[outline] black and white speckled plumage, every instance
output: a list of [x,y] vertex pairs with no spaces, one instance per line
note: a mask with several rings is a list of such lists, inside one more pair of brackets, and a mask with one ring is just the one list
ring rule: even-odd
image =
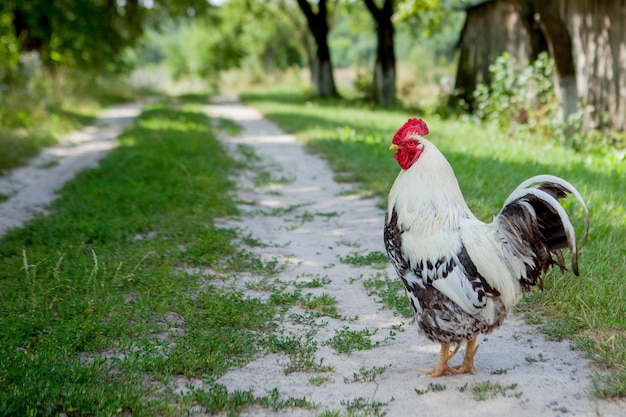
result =
[[402,253],[402,234],[397,225],[397,213],[393,209],[391,218],[385,220],[384,238],[387,252],[398,275],[403,283],[416,316],[417,322],[423,333],[432,341],[444,344],[457,344],[462,341],[471,339],[480,333],[487,333],[500,325],[506,316],[506,310],[501,301],[495,298],[495,317],[491,319],[477,315],[469,314],[447,296],[432,285],[435,281],[446,279],[453,273],[464,274],[477,297],[476,309],[486,306],[487,298],[499,295],[498,291],[492,288],[478,272],[464,247],[456,255],[440,258],[434,261],[428,260],[419,262],[412,267]]

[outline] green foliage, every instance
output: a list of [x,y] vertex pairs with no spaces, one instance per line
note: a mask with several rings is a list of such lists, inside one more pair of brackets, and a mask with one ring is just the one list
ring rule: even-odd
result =
[[[503,385],[498,382],[493,383],[493,382],[487,380],[487,381],[478,382],[469,387],[473,394],[474,400],[479,401],[484,401],[491,398],[498,396],[507,396],[507,390],[508,391],[517,389],[518,384],[514,383],[509,385]],[[520,398],[522,395],[522,393],[518,391],[509,396]]]
[[429,392],[438,392],[445,391],[446,389],[446,385],[441,384],[429,383],[427,389],[424,390],[415,388],[414,391],[415,391],[417,395],[423,395]]
[[19,46],[18,41],[13,30],[12,18],[12,14],[5,10],[0,9],[0,83],[4,82],[8,77],[8,76],[16,71],[19,61]]
[[591,152],[609,155],[622,160],[626,158],[623,150],[626,146],[626,135],[610,129],[593,130],[586,133],[583,129],[584,110],[581,106],[578,112],[569,116],[568,120],[564,120],[555,95],[553,80],[553,62],[547,53],[543,53],[531,64],[521,67],[509,53],[504,53],[490,66],[491,80],[490,85],[479,84],[474,93],[476,104],[475,114],[483,120],[495,122],[503,131],[507,131],[510,136],[540,140],[556,140],[579,151]]
[[388,263],[388,258],[386,254],[382,252],[378,251],[374,251],[366,254],[367,255],[362,255],[357,252],[353,252],[349,254],[344,257],[340,257],[341,262],[355,266],[364,266],[368,265],[376,269],[385,269]]
[[491,76],[490,86],[479,84],[474,93],[476,100],[476,115],[485,120],[496,121],[502,128],[509,129],[515,133],[526,132],[542,138],[557,137],[564,141],[564,130],[565,122],[560,114],[554,91],[553,80],[553,62],[547,53],[540,54],[537,60],[530,65],[520,66],[510,54],[504,53],[489,67]]
[[22,56],[20,76],[14,77],[10,84],[0,85],[0,170],[13,168],[22,164],[29,158],[34,156],[41,148],[55,144],[61,135],[91,123],[95,114],[104,106],[115,102],[131,100],[137,95],[123,80],[115,79],[110,76],[81,73],[73,70],[61,70],[51,73],[42,68],[36,55]]
[[341,403],[346,409],[347,414],[346,417],[384,417],[387,413],[382,409],[390,403],[393,399],[387,402],[375,401],[372,399],[368,399],[361,397],[351,400],[340,401]]
[[[67,0],[60,0],[52,2],[45,0],[31,0],[26,2],[17,0],[5,0],[0,11],[0,51],[4,51],[17,45],[19,53],[36,51],[46,68],[72,68],[96,72],[120,71],[126,67],[125,56],[126,49],[134,46],[144,31],[144,26],[157,22],[165,16],[175,16],[193,14],[206,14],[211,7],[208,1],[196,0],[185,0],[174,2],[162,0],[146,3],[135,1],[112,1],[86,0],[78,2]],[[10,66],[10,61],[0,61],[0,74]],[[9,15],[10,26],[4,21]]]
[[220,384],[213,384],[208,390],[204,389],[194,390],[192,396],[195,401],[204,408],[206,412],[213,414],[225,411],[227,416],[239,416],[244,409],[254,405],[258,405],[268,410],[277,411],[286,409],[301,408],[310,410],[315,409],[315,405],[311,403],[304,398],[292,398],[282,399],[279,392],[276,388],[268,392],[267,396],[255,397],[251,390],[245,391],[236,391],[230,394],[226,387]]
[[353,373],[352,378],[344,378],[344,383],[367,382],[376,382],[377,378],[385,373],[392,365],[386,365],[384,366],[374,366],[370,368],[361,367],[358,372]]
[[377,333],[377,329],[371,332],[369,329],[355,330],[350,330],[348,326],[345,326],[340,329],[335,331],[335,335],[325,343],[334,348],[338,353],[345,353],[349,354],[354,351],[367,350],[371,349],[380,345],[382,342],[372,342],[371,337]]
[[373,275],[363,281],[363,285],[368,295],[375,295],[382,304],[404,317],[413,317],[414,313],[406,294],[406,291],[401,281],[395,277],[389,277],[386,272],[382,272]]
[[283,364],[283,370],[285,374],[296,372],[326,372],[331,371],[334,367],[323,364],[323,359],[318,359],[314,356],[317,351],[317,341],[313,340],[314,333],[310,332],[303,336],[286,336],[280,337],[272,336],[269,341],[269,352],[283,352],[288,355],[289,359],[288,363]]
[[291,66],[302,64],[302,52],[298,37],[294,37],[294,26],[276,2],[250,2],[246,0],[232,0],[218,7],[210,15],[189,20],[170,20],[158,30],[147,31],[147,36],[137,55],[138,65],[155,64],[163,63],[175,79],[198,77],[216,89],[220,86],[220,75],[228,69],[242,68],[253,83],[273,76],[274,71],[281,71]]

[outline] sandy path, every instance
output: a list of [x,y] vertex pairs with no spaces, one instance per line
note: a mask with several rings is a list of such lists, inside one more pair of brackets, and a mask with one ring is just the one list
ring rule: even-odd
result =
[[130,123],[140,112],[142,107],[142,103],[130,103],[111,107],[100,114],[92,125],[62,137],[59,145],[45,149],[27,165],[11,171],[0,179],[0,194],[11,197],[0,204],[0,238],[10,229],[21,226],[39,211],[45,211],[45,207],[56,197],[56,191],[83,169],[96,166],[98,161],[111,149],[115,146],[116,139],[124,127]]
[[[239,136],[222,138],[234,151],[237,144],[247,144],[274,169],[274,176],[290,180],[262,188],[247,187],[239,194],[243,200],[254,201],[256,205],[242,205],[241,209],[248,214],[234,224],[270,245],[256,250],[266,259],[277,259],[288,264],[279,279],[287,282],[304,281],[327,276],[331,281],[322,288],[308,290],[315,295],[328,294],[337,299],[340,314],[353,320],[321,318],[328,323],[322,327],[295,324],[287,318],[283,324],[285,335],[302,336],[311,331],[318,347],[316,358],[333,367],[331,372],[295,372],[285,375],[283,368],[289,361],[288,356],[275,354],[261,357],[241,368],[230,371],[218,381],[232,390],[254,390],[257,396],[277,387],[283,397],[305,398],[321,406],[317,411],[285,410],[276,413],[260,408],[245,411],[246,416],[284,415],[295,416],[316,416],[326,409],[346,412],[346,405],[360,397],[370,403],[376,402],[387,403],[379,412],[361,415],[414,416],[625,416],[625,402],[599,401],[591,396],[590,366],[578,353],[570,350],[568,342],[550,342],[519,318],[510,318],[502,328],[487,336],[479,338],[480,347],[476,359],[477,374],[435,379],[422,376],[415,368],[433,366],[439,348],[417,333],[417,326],[384,309],[366,294],[361,281],[382,272],[368,267],[354,267],[341,263],[339,259],[356,251],[364,255],[372,251],[384,251],[382,239],[383,212],[375,206],[377,201],[344,194],[351,186],[334,183],[332,174],[323,161],[305,152],[292,136],[283,133],[254,110],[243,106],[233,99],[224,98],[205,108],[210,115],[234,119],[246,130]],[[354,330],[368,329],[380,347],[341,355],[324,343],[345,325]],[[505,393],[483,401],[475,401],[470,387],[485,381],[509,388]],[[353,376],[361,370],[376,367],[390,367],[373,382],[357,382]],[[309,379],[316,375],[330,376],[330,380],[317,387]],[[272,210],[297,207],[282,216],[268,215]],[[432,383],[441,384],[439,391],[428,388]],[[396,278],[390,266],[384,273]]]

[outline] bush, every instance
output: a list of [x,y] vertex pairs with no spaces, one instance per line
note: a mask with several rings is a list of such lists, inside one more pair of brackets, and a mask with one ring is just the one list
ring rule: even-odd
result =
[[483,120],[496,122],[502,129],[517,137],[531,137],[535,139],[550,139],[559,141],[578,151],[591,152],[611,155],[611,158],[625,159],[626,138],[624,134],[611,129],[589,130],[583,129],[584,113],[592,110],[581,105],[578,110],[565,121],[560,110],[553,81],[553,62],[547,53],[541,53],[536,61],[525,66],[519,65],[514,58],[505,52],[490,67],[491,85],[479,84],[474,93],[476,101],[476,115]]
[[482,119],[496,121],[501,127],[512,129],[519,125],[525,125],[528,131],[544,136],[551,136],[563,126],[563,122],[556,97],[552,78],[553,64],[547,53],[540,54],[537,60],[531,64],[521,67],[511,55],[504,53],[490,66],[491,80],[491,85],[479,84],[474,93],[476,100],[476,115]]

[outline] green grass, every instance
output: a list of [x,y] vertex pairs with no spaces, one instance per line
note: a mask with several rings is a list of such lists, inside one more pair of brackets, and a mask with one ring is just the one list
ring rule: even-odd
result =
[[335,335],[329,339],[326,343],[335,349],[339,353],[344,353],[349,354],[355,351],[369,350],[379,346],[382,342],[378,341],[374,343],[371,338],[376,334],[378,329],[372,330],[367,329],[357,330],[352,330],[347,326],[343,326],[341,329],[335,330]]
[[438,392],[445,391],[446,389],[446,385],[442,384],[433,383],[429,383],[427,389],[424,390],[415,388],[414,390],[417,395],[423,395],[429,392]]
[[[260,335],[273,334],[281,304],[248,297],[237,291],[226,289],[220,278],[242,271],[265,277],[274,277],[281,267],[275,262],[264,262],[241,247],[239,230],[215,226],[215,218],[239,214],[232,191],[236,188],[229,176],[242,166],[231,159],[217,141],[215,128],[197,106],[183,105],[174,108],[162,103],[148,106],[136,122],[120,136],[120,145],[95,169],[84,171],[62,189],[58,199],[50,206],[50,217],[38,217],[22,228],[11,231],[0,242],[0,415],[180,415],[196,405],[207,412],[223,410],[231,414],[245,404],[258,404],[264,407],[312,407],[301,399],[278,400],[275,393],[259,399],[245,393],[227,393],[212,384],[232,366],[241,366],[266,347],[259,344]],[[208,385],[185,395],[171,390],[172,383],[181,378],[200,378]],[[186,272],[187,267],[209,271],[209,275]],[[315,308],[330,308],[329,300]]]
[[386,365],[384,366],[374,366],[370,368],[361,367],[358,372],[353,373],[351,378],[344,377],[344,383],[367,382],[376,382],[378,377],[384,374],[392,365]]
[[[517,390],[509,395],[508,391],[515,390],[519,385],[515,383],[508,385],[503,385],[498,382],[492,382],[487,380],[487,381],[478,382],[471,385],[469,388],[473,395],[474,400],[479,401],[484,401],[497,396],[521,398],[523,393]],[[466,385],[458,389],[462,392],[466,390],[467,386]]]
[[[429,137],[448,158],[454,169],[469,206],[479,218],[488,221],[498,212],[505,198],[524,179],[536,174],[549,173],[565,178],[577,187],[586,200],[591,212],[591,228],[588,239],[580,254],[581,276],[577,277],[570,273],[562,275],[557,271],[550,273],[545,281],[545,290],[528,297],[520,307],[521,311],[538,312],[542,326],[552,338],[567,338],[598,364],[595,380],[597,396],[626,396],[626,290],[624,282],[626,266],[626,161],[609,156],[581,154],[550,141],[513,140],[490,125],[478,125],[467,119],[445,119],[433,114],[414,114],[402,109],[383,109],[371,108],[358,102],[339,100],[311,101],[300,93],[274,92],[249,93],[242,96],[245,102],[257,107],[270,119],[305,142],[309,150],[323,156],[335,172],[338,180],[357,183],[361,194],[376,196],[382,207],[399,168],[388,147],[394,132],[410,117],[424,117],[431,131]],[[579,210],[573,219],[578,230],[582,229],[582,217]]]
[[357,252],[353,252],[349,254],[344,257],[340,257],[341,262],[355,266],[364,266],[368,265],[376,269],[385,269],[387,265],[388,261],[387,255],[385,253],[378,251],[374,251],[364,255],[362,255]]

